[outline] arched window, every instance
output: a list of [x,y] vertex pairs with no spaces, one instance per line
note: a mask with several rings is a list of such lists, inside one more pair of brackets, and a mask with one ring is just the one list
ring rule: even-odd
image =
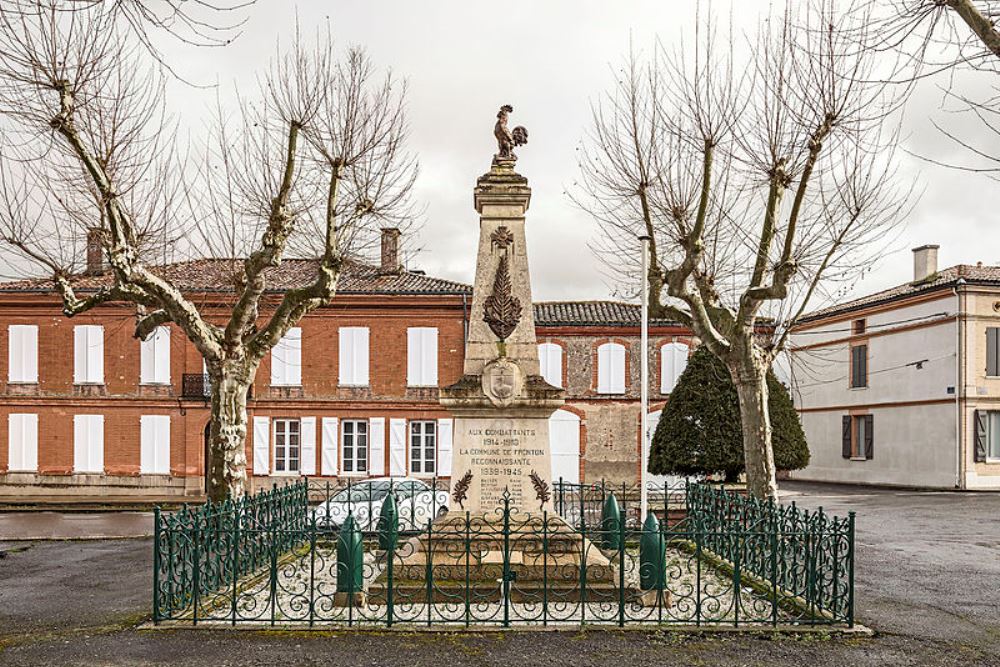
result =
[[660,349],[661,372],[660,377],[660,394],[668,394],[672,392],[679,378],[685,369],[688,361],[689,351],[688,345],[678,342],[673,342],[663,345]]
[[540,370],[542,376],[548,384],[558,387],[562,387],[562,346],[552,343],[540,343],[538,347]]
[[624,394],[626,385],[625,370],[625,347],[618,343],[605,343],[598,347],[598,376],[597,391],[601,394]]

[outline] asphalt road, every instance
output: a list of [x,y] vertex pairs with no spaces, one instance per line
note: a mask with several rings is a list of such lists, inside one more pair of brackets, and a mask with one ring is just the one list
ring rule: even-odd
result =
[[682,635],[667,631],[510,632],[499,634],[208,631],[200,630],[136,631],[150,609],[150,540],[105,540],[89,542],[0,542],[7,555],[0,559],[0,665],[198,665],[251,667],[258,665],[499,665],[629,665],[733,665],[889,665],[1000,665],[1000,496],[879,491],[786,483],[796,502],[808,507],[822,506],[836,513],[858,511],[858,619],[878,631],[875,638],[734,634]]

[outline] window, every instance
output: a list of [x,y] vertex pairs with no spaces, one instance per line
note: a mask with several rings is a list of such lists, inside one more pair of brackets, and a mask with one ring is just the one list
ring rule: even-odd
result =
[[849,416],[845,415],[842,419],[843,424],[842,435],[842,457],[846,459],[873,459],[874,432],[873,415],[859,415]]
[[683,343],[674,342],[663,345],[660,349],[661,370],[660,383],[660,394],[666,394],[671,393],[679,378],[686,368],[688,361],[689,347]]
[[8,381],[14,383],[37,383],[38,379],[37,352],[38,327],[34,325],[10,325],[8,329],[8,358],[9,362]]
[[438,385],[438,328],[413,327],[407,329],[407,385],[415,387],[433,387]]
[[140,474],[149,474],[168,475],[170,471],[170,415],[142,415],[140,419]]
[[38,414],[9,414],[8,419],[8,470],[12,472],[37,472],[37,450]]
[[148,338],[140,343],[141,360],[140,377],[140,383],[145,385],[154,384],[170,384],[170,329],[166,326],[158,326]]
[[74,379],[74,384],[103,384],[104,380],[103,366],[104,336],[103,326],[97,325],[81,325],[74,328],[74,346],[75,350]]
[[552,343],[543,343],[538,345],[538,350],[540,366],[540,373],[547,383],[556,387],[563,387],[562,370],[562,346]]
[[974,461],[979,462],[1000,462],[1000,410],[975,410],[975,440]]
[[104,417],[100,415],[74,415],[74,472],[81,473],[102,473],[104,469]]
[[1000,376],[1000,327],[987,327],[987,346],[986,355],[987,363],[986,374],[989,376]]
[[598,381],[597,392],[603,394],[625,394],[625,347],[617,343],[604,343],[598,349]]
[[851,388],[866,388],[868,384],[867,355],[868,345],[856,345],[851,348]]
[[437,431],[437,425],[435,421],[413,421],[410,425],[410,471],[415,474],[433,474],[435,470],[435,462]]
[[290,329],[274,347],[271,353],[271,386],[301,386],[301,328],[296,327]]
[[365,327],[341,327],[339,331],[339,384],[346,386],[367,386],[369,382],[369,329]]
[[852,322],[852,333],[855,335],[860,335],[866,332],[866,319],[857,319]]
[[343,420],[342,425],[342,472],[347,473],[363,473],[367,471],[368,451],[368,422],[363,420]]
[[274,473],[298,473],[300,469],[301,423],[296,419],[274,419]]

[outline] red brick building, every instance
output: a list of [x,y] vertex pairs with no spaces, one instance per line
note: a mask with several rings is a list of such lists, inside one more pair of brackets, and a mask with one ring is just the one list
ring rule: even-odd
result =
[[[205,432],[209,416],[201,356],[178,328],[166,326],[145,342],[134,339],[134,307],[124,304],[105,305],[71,319],[61,315],[61,304],[46,280],[0,283],[0,502],[60,497],[70,499],[200,497],[204,489]],[[447,477],[450,473],[451,416],[437,404],[438,390],[461,377],[471,286],[397,269],[396,257],[384,257],[382,266],[350,264],[341,277],[335,301],[305,317],[261,364],[249,403],[248,459],[255,488],[303,475],[336,478],[410,474]],[[569,480],[634,480],[639,470],[639,307],[631,304],[597,301],[534,304],[543,376],[567,389],[567,404],[552,417],[553,474]],[[182,288],[206,313],[227,311],[235,261],[201,260],[162,266],[159,273]],[[685,363],[691,341],[689,332],[668,322],[653,322],[650,337],[651,411],[659,409]],[[268,277],[274,303],[282,290],[308,280],[315,270],[311,260],[288,260]],[[78,293],[99,288],[110,278],[94,274],[74,281]]]

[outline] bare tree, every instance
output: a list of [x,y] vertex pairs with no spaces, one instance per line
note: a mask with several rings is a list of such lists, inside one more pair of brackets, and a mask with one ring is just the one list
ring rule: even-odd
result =
[[844,17],[831,2],[789,3],[782,14],[766,17],[743,49],[734,46],[738,38],[699,15],[691,48],[669,52],[661,45],[649,59],[630,55],[613,89],[594,104],[592,129],[581,150],[580,177],[573,199],[596,218],[603,232],[594,249],[617,281],[634,291],[639,279],[639,235],[650,236],[649,299],[653,316],[671,318],[686,325],[726,364],[738,391],[749,492],[758,497],[775,497],[776,487],[765,374],[786,342],[790,330],[810,302],[845,288],[878,257],[900,216],[909,192],[894,185],[895,125],[887,121],[899,102],[897,91],[873,84],[878,55],[858,48],[842,31]]
[[[51,0],[0,17],[0,154],[4,177],[0,186],[0,239],[37,273],[49,274],[69,317],[113,301],[137,305],[136,337],[144,338],[168,322],[180,329],[203,355],[212,389],[208,493],[215,500],[243,495],[246,481],[247,393],[263,357],[304,315],[332,300],[342,268],[357,246],[372,236],[381,220],[406,218],[416,164],[405,151],[404,88],[389,75],[379,76],[360,50],[339,58],[326,31],[310,41],[297,37],[291,48],[276,55],[255,99],[237,96],[235,109],[222,110],[200,166],[176,145],[174,128],[166,120],[162,71],[146,48],[120,24],[112,3],[82,12],[64,12]],[[154,265],[164,243],[192,237],[198,249],[232,259],[232,291],[226,310],[202,309]],[[318,259],[314,279],[277,297],[265,298],[271,274],[295,246],[312,249]],[[111,275],[109,285],[87,294],[74,288],[83,237],[98,229]]]
[[[929,161],[947,167],[988,174],[995,179],[1000,175],[1000,154],[995,143],[1000,134],[1000,86],[983,87],[981,79],[975,78],[972,86],[961,85],[965,72],[976,72],[996,75],[1000,70],[1000,31],[995,24],[1000,12],[1000,2],[993,0],[867,0],[857,8],[871,19],[865,32],[877,35],[878,39],[866,42],[863,47],[906,56],[910,67],[902,71],[897,80],[907,86],[914,81],[942,75],[944,96],[948,109],[974,121],[944,124],[933,118],[932,123],[940,132],[966,150],[971,161],[961,163],[945,162],[932,156],[920,156]],[[961,90],[975,89],[974,96]]]

